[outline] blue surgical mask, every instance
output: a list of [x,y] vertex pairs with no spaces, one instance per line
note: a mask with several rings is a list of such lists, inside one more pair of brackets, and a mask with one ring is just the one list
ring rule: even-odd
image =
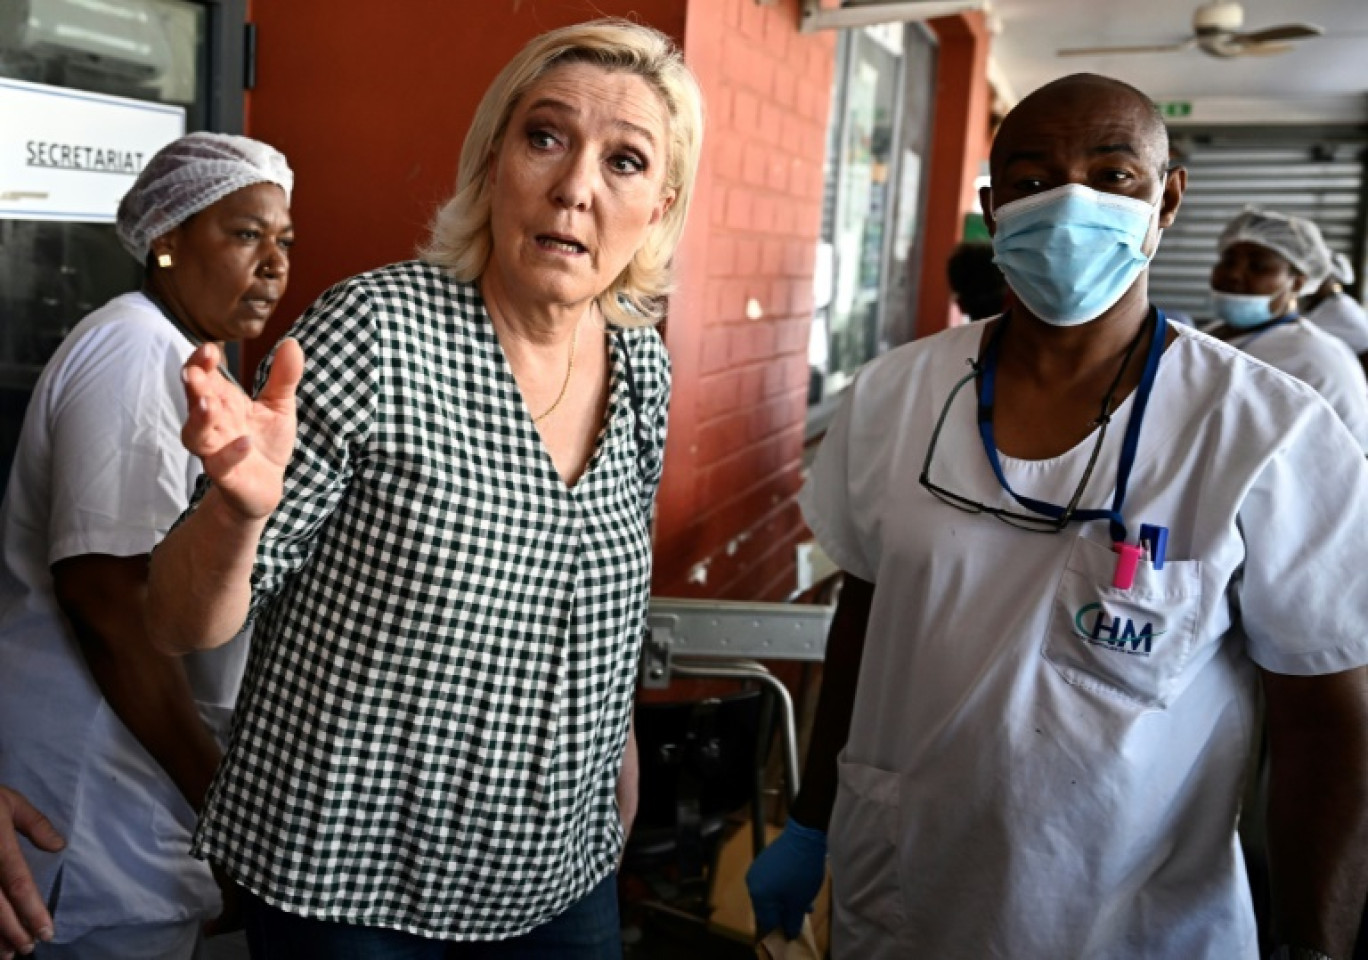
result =
[[1016,298],[1038,318],[1055,326],[1074,326],[1094,320],[1116,303],[1131,286],[1154,254],[1143,249],[1163,199],[1153,204],[1133,198],[1095,191],[1080,184],[1069,184],[1004,204],[995,211],[996,231],[993,238],[994,262],[1001,268]]
[[1227,293],[1213,289],[1210,291],[1215,315],[1230,326],[1239,329],[1251,328],[1275,319],[1271,306],[1278,295],[1238,294]]

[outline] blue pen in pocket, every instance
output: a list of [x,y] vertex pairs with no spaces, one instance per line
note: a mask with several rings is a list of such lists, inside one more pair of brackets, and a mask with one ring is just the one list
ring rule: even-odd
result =
[[1169,531],[1165,526],[1142,524],[1140,529],[1139,538],[1140,543],[1148,549],[1149,558],[1155,570],[1163,570]]

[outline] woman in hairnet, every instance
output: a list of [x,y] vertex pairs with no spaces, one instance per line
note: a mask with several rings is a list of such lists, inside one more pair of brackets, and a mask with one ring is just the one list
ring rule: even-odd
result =
[[143,614],[148,555],[188,502],[202,465],[181,446],[180,433],[187,411],[180,369],[197,345],[257,337],[285,290],[293,235],[288,205],[293,175],[279,151],[244,137],[197,132],[173,142],[153,156],[119,206],[116,229],[123,246],[145,267],[143,289],[116,297],[77,324],[42,373],[28,408],[0,519],[0,782],[23,792],[68,841],[59,853],[30,852],[30,865],[55,921],[54,937],[38,949],[41,958],[175,960],[195,953],[202,924],[220,914],[220,892],[208,867],[188,854],[190,834],[217,763],[242,670],[245,636],[210,654],[181,660],[156,654],[146,639]]
[[1343,343],[1302,318],[1298,313],[1297,295],[1315,270],[1323,243],[1315,225],[1303,219],[1251,208],[1240,213],[1224,229],[1218,241],[1219,259],[1211,275],[1211,297],[1217,321],[1206,331],[1312,386],[1332,406],[1361,448],[1368,452],[1368,382],[1352,351]]

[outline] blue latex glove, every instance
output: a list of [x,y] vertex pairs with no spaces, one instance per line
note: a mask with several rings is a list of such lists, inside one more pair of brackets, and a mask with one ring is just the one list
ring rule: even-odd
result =
[[756,919],[757,933],[762,936],[779,927],[790,940],[800,935],[805,914],[810,911],[824,880],[827,845],[827,833],[789,819],[781,835],[760,853],[747,872],[746,881]]

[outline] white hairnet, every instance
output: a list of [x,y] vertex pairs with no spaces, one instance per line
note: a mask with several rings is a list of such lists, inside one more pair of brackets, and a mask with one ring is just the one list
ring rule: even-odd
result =
[[1309,256],[1305,273],[1306,279],[1301,292],[1307,294],[1316,293],[1332,274],[1333,270],[1332,259],[1334,255],[1319,229],[1313,223],[1302,218],[1291,217],[1290,219],[1308,227],[1315,241],[1314,247]]
[[145,262],[151,242],[195,214],[233,192],[259,182],[277,183],[285,192],[288,203],[294,177],[283,154],[267,144],[246,137],[210,132],[195,132],[174,141],[153,155],[119,205],[115,230],[122,244],[140,262]]
[[1341,252],[1334,252],[1331,258],[1331,273],[1338,282],[1347,286],[1353,284],[1355,279],[1355,272],[1352,264],[1347,255]]
[[1223,230],[1218,241],[1218,251],[1222,253],[1231,246],[1240,243],[1251,243],[1273,251],[1285,258],[1298,272],[1312,279],[1319,273],[1322,279],[1329,267],[1320,267],[1321,260],[1329,261],[1321,252],[1325,245],[1318,228],[1309,221],[1251,207],[1235,217]]

